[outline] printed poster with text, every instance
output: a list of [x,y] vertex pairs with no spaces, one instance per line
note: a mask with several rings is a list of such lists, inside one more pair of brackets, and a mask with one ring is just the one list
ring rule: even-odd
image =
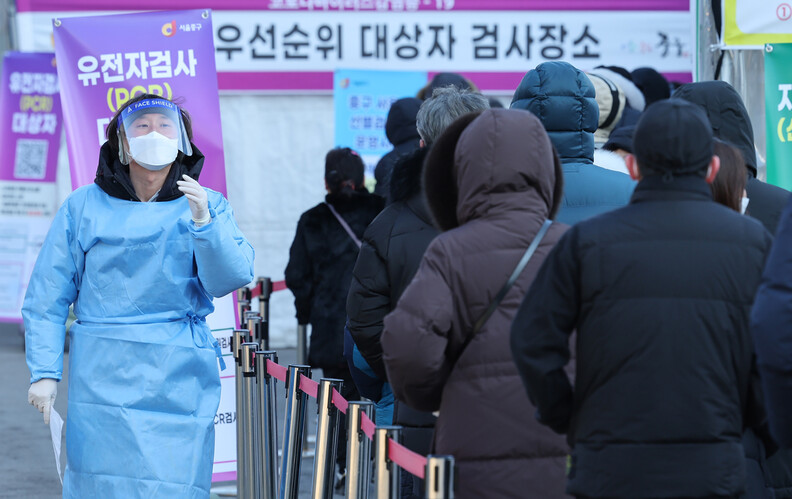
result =
[[337,70],[334,75],[335,145],[341,147],[349,147],[360,154],[366,166],[365,174],[366,184],[369,190],[373,190],[374,180],[374,170],[380,158],[394,148],[385,134],[385,125],[391,104],[401,98],[414,97],[422,87],[426,85],[428,76],[427,72],[348,70]]
[[0,96],[0,234],[0,322],[21,322],[21,308],[28,281],[40,248],[56,210],[56,170],[61,137],[61,108],[54,54],[9,52],[3,58],[2,89]]
[[786,189],[792,189],[792,44],[773,44],[768,46],[764,56],[765,74],[766,148],[767,182]]
[[[225,193],[226,185],[211,12],[207,10],[178,11],[53,19],[53,31],[58,67],[73,188],[93,182],[101,145],[105,140],[105,129],[114,113],[129,99],[143,93],[158,94],[172,100],[189,112],[193,125],[193,142],[206,157],[200,177],[201,185]],[[236,473],[234,377],[232,367],[220,373],[223,387],[221,401],[215,421],[216,432],[214,481],[234,480]],[[216,310],[208,320],[215,336],[224,341],[234,326],[234,298],[230,295],[215,301]]]

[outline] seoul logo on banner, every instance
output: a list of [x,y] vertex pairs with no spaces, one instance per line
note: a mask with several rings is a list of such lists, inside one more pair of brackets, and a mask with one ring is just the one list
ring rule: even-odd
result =
[[175,20],[172,21],[163,25],[161,31],[163,35],[167,37],[171,37],[175,35],[176,31],[176,24]]

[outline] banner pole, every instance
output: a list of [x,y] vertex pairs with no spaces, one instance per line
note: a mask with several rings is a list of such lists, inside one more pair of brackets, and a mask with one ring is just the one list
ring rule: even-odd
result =
[[267,360],[277,363],[277,353],[273,351],[255,351],[255,360],[256,374],[258,393],[258,409],[255,426],[258,430],[259,451],[260,463],[258,471],[261,475],[260,484],[260,497],[267,499],[276,499],[278,490],[277,424],[277,419],[276,415],[277,405],[275,386],[275,378],[267,372]]
[[305,420],[308,395],[299,389],[300,381],[300,374],[310,378],[310,366],[304,365],[289,365],[287,376],[287,399],[285,415],[283,445],[280,482],[280,499],[297,499],[299,492],[299,482],[302,454],[303,436],[305,428]]
[[339,410],[332,404],[332,393],[334,389],[340,392],[343,384],[342,379],[322,378],[319,383],[318,394],[318,417],[312,490],[311,499],[333,499],[334,489],[336,450],[339,430]]
[[369,495],[370,470],[371,442],[362,430],[362,414],[366,414],[369,418],[373,420],[374,403],[365,401],[349,402],[347,413],[347,421],[348,425],[346,493],[346,499],[368,499]]
[[454,495],[453,483],[454,481],[454,458],[451,456],[440,456],[428,455],[425,474],[425,499],[453,499]]
[[389,439],[392,439],[398,443],[401,443],[402,426],[382,426],[375,429],[375,455],[376,477],[376,499],[399,499],[400,495],[400,468],[397,464],[390,460],[388,456],[389,444]]

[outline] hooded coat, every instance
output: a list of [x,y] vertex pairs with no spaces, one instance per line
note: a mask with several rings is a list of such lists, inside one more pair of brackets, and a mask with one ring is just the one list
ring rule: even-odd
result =
[[298,223],[285,274],[286,285],[294,293],[296,316],[299,324],[311,324],[309,362],[313,367],[347,369],[343,356],[344,326],[346,321],[345,304],[349,289],[352,270],[358,255],[358,247],[327,206],[331,204],[356,235],[359,240],[369,224],[383,208],[383,199],[361,188],[347,196],[342,194],[328,194],[323,202],[302,214]]
[[509,326],[524,293],[545,256],[566,228],[561,223],[552,225],[523,272],[487,322],[472,336],[473,327],[507,280],[546,219],[554,214],[559,202],[562,178],[550,141],[540,122],[532,114],[513,110],[497,109],[460,118],[436,141],[425,164],[424,185],[429,206],[437,226],[443,231],[428,247],[416,275],[403,294],[395,310],[386,317],[382,336],[383,358],[395,396],[417,410],[439,411],[433,453],[454,455],[458,480],[455,492],[459,498],[563,498],[567,448],[563,438],[542,427],[534,418],[535,410],[525,394],[511,356],[508,339]]
[[582,72],[566,62],[547,62],[541,64],[525,75],[513,97],[511,108],[528,110],[538,117],[544,126],[563,164],[564,180],[564,193],[562,205],[557,217],[558,221],[571,225],[583,220],[625,205],[629,202],[635,184],[629,176],[594,165],[594,133],[598,126],[598,108],[595,98],[595,90],[589,78]]
[[[404,290],[414,277],[426,249],[439,232],[433,225],[421,188],[421,175],[428,148],[421,148],[402,158],[395,166],[391,176],[390,195],[392,202],[369,226],[363,236],[362,245],[354,270],[347,302],[348,328],[360,353],[381,381],[388,380],[382,357],[381,337],[384,317],[394,309]],[[428,413],[412,409],[402,402],[396,401],[393,424],[403,425],[403,444],[414,451],[424,454],[428,453],[435,417]]]
[[95,183],[74,190],[57,212],[37,260],[24,301],[27,358],[32,383],[42,378],[62,379],[65,325],[71,303],[77,319],[69,330],[70,337],[67,450],[63,498],[143,498],[156,497],[209,498],[214,450],[214,421],[220,398],[220,380],[217,367],[218,345],[205,321],[214,308],[211,298],[223,296],[252,281],[254,252],[236,225],[230,205],[220,193],[206,188],[211,222],[198,228],[191,220],[191,209],[175,183],[183,173],[198,178],[204,158],[193,144],[193,156],[178,155],[155,202],[139,202],[127,172],[107,143],[102,146]]
[[722,81],[707,81],[683,85],[673,93],[673,97],[681,98],[699,105],[705,110],[712,125],[714,136],[738,148],[743,153],[748,178],[746,190],[749,203],[746,214],[760,221],[771,234],[775,233],[781,214],[789,197],[789,191],[761,181],[757,179],[757,163],[752,124],[747,110],[740,96],[732,86]]
[[388,197],[390,176],[394,166],[399,157],[417,149],[420,143],[420,136],[417,131],[416,120],[418,111],[422,102],[419,98],[403,98],[394,102],[389,110],[385,126],[386,136],[393,146],[392,150],[383,156],[375,167],[375,175],[376,183],[374,193],[384,198]]

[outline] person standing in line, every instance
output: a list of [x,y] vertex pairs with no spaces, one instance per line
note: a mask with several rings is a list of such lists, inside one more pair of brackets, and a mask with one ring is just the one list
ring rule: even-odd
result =
[[[381,197],[368,192],[364,185],[364,164],[358,153],[348,148],[335,148],[328,152],[325,159],[325,185],[327,192],[325,200],[302,214],[298,223],[285,272],[286,285],[294,294],[297,321],[301,325],[311,324],[310,346],[308,362],[312,367],[322,369],[324,377],[343,379],[341,394],[348,400],[357,400],[359,396],[343,354],[344,328],[346,320],[345,303],[348,294],[352,271],[364,230],[385,206]],[[337,460],[340,475],[345,474],[346,452],[345,423],[340,424],[337,452]]]
[[628,175],[599,167],[593,163],[594,149],[594,133],[597,129],[599,108],[595,99],[594,86],[585,74],[566,62],[553,61],[540,64],[524,76],[513,97],[510,108],[527,110],[536,115],[545,127],[562,162],[565,188],[562,205],[558,215],[558,221],[571,225],[594,216],[623,206],[628,203],[635,185]]
[[[525,394],[508,346],[508,328],[524,293],[541,263],[567,226],[551,223],[561,203],[563,186],[562,168],[543,125],[530,112],[492,108],[479,114],[466,114],[450,125],[434,144],[424,166],[424,186],[429,209],[441,233],[429,244],[417,271],[392,312],[385,317],[381,340],[385,367],[396,398],[417,410],[439,411],[432,453],[454,455],[456,466],[456,496],[460,498],[496,498],[545,499],[562,498],[568,448],[563,439],[527,416],[535,411]],[[535,240],[538,244],[526,264],[524,259]]]
[[757,363],[764,391],[770,429],[778,444],[787,449],[792,448],[792,257],[789,250],[792,245],[792,197],[782,213],[773,247],[768,258],[752,313],[752,333],[757,354]]
[[[511,329],[511,350],[540,423],[566,435],[572,450],[566,492],[580,498],[735,498],[746,489],[746,459],[741,437],[745,428],[760,428],[765,420],[748,323],[752,303],[772,237],[759,223],[713,201],[709,185],[719,171],[720,159],[714,155],[712,129],[702,109],[678,98],[657,102],[645,111],[636,128],[633,143],[634,155],[626,156],[630,173],[639,183],[628,206],[577,224],[562,237],[543,265],[523,301]],[[576,375],[573,387],[564,370],[571,356],[568,339],[576,331]]]
[[211,301],[253,281],[254,251],[236,224],[231,206],[222,194],[197,184],[205,158],[192,142],[192,126],[187,112],[161,96],[145,94],[128,101],[109,122],[106,142],[101,147],[95,183],[76,189],[59,208],[38,257],[23,304],[27,362],[32,374],[28,400],[41,411],[47,424],[63,369],[65,324],[72,302],[76,319],[69,330],[70,340],[67,446],[67,463],[63,485],[63,498],[145,498],[158,497],[209,498],[214,448],[214,420],[221,392],[217,363],[221,352],[207,325],[205,317],[215,309]]
[[[347,301],[348,327],[358,351],[380,382],[388,381],[382,357],[381,337],[384,317],[394,309],[401,295],[414,276],[427,247],[439,232],[433,225],[421,185],[423,166],[428,150],[444,130],[457,118],[467,113],[483,111],[489,107],[488,101],[483,95],[449,85],[435,89],[433,95],[420,106],[416,122],[421,141],[421,148],[397,161],[391,177],[390,192],[391,204],[373,221],[364,234],[361,250],[353,271],[353,277]],[[395,400],[393,411],[393,424],[403,426],[403,443],[412,450],[425,455],[429,452],[435,417],[430,413],[414,410],[402,402]],[[402,471],[402,499],[423,496],[418,485],[406,471]],[[388,387],[391,401],[393,397]]]
[[720,158],[720,168],[718,174],[710,185],[714,200],[744,215],[749,202],[745,192],[746,180],[744,161],[739,150],[725,142],[715,139],[714,144],[714,154]]
[[376,183],[374,189],[375,194],[387,199],[389,188],[390,177],[395,163],[403,155],[418,149],[420,138],[416,130],[416,116],[422,101],[417,98],[408,97],[397,100],[392,104],[387,116],[385,127],[386,136],[394,148],[382,157],[377,164],[374,172]]
[[750,201],[746,214],[760,221],[770,233],[774,235],[782,211],[790,196],[789,191],[757,179],[757,158],[754,142],[753,128],[749,114],[738,92],[728,83],[721,81],[705,81],[683,85],[674,92],[673,97],[687,100],[702,107],[705,111],[712,126],[714,136],[738,148],[743,155],[747,181],[746,192]]

